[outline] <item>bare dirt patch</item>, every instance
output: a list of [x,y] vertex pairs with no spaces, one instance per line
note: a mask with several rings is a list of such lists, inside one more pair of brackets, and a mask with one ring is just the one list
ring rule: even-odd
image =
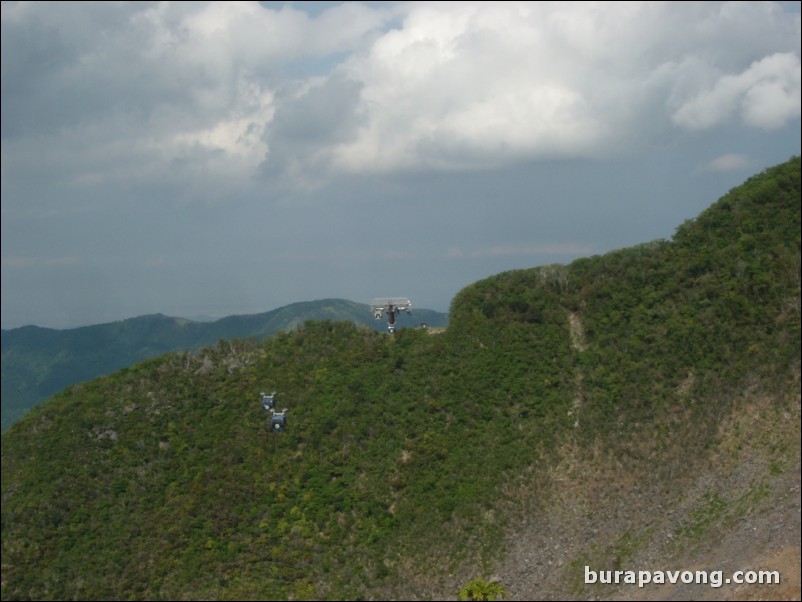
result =
[[[548,487],[519,494],[534,505],[508,534],[504,556],[493,575],[505,585],[510,600],[585,599],[616,600],[800,600],[800,417],[798,400],[780,409],[773,399],[756,396],[741,403],[721,425],[716,444],[705,458],[689,461],[686,473],[669,480],[645,480],[601,447],[590,452],[566,445],[561,462],[550,471]],[[717,588],[707,584],[628,585],[584,584],[585,566],[594,571],[721,571],[722,580],[733,579]],[[734,583],[735,571],[771,571],[779,575],[780,584]]]

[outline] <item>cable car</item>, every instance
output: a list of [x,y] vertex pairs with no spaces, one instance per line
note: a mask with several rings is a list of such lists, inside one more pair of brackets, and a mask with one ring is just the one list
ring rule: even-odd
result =
[[269,411],[273,409],[275,404],[274,399],[275,391],[269,395],[267,395],[264,393],[260,394],[262,395],[261,404],[265,411]]
[[282,432],[286,430],[286,415],[285,417],[286,408],[279,412],[274,412],[271,418],[270,423],[271,430],[278,432]]

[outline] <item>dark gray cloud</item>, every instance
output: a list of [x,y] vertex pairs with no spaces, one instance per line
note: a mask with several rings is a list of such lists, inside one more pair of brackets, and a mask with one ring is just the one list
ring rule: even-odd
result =
[[302,90],[289,91],[276,98],[276,110],[271,122],[265,129],[263,138],[268,150],[263,166],[264,173],[269,177],[301,177],[306,181],[313,181],[313,177],[308,174],[303,175],[295,173],[295,169],[312,167],[327,177],[328,156],[316,156],[320,150],[341,144],[351,143],[357,138],[359,126],[365,121],[357,113],[362,84],[337,73],[320,81],[306,85]]

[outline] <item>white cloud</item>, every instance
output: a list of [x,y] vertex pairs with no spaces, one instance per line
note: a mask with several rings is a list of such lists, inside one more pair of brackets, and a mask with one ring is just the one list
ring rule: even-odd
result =
[[356,57],[347,64],[349,76],[364,83],[358,110],[365,122],[354,141],[332,148],[333,164],[345,170],[415,168],[423,166],[447,169],[482,166],[491,167],[532,154],[572,154],[578,148],[591,151],[601,140],[604,129],[586,98],[576,70],[561,73],[565,59],[538,19],[549,16],[532,4],[482,3],[424,5],[412,9],[402,28],[383,35],[364,57]]
[[699,92],[696,97],[685,103],[674,112],[673,119],[678,125],[691,129],[706,129],[730,120],[737,113],[746,124],[765,130],[773,130],[782,127],[792,120],[799,118],[802,99],[802,88],[800,84],[800,57],[791,53],[777,53],[755,62],[742,72],[735,75],[724,75],[710,87]]
[[342,67],[348,78],[362,85],[355,113],[361,119],[350,140],[320,147],[315,157],[326,156],[334,168],[348,172],[381,171],[404,169],[457,169],[491,168],[525,159],[559,157],[598,157],[634,148],[670,134],[673,126],[697,129],[723,122],[736,112],[746,126],[764,129],[778,128],[799,116],[799,15],[783,13],[772,5],[701,3],[424,3],[412,5],[402,25],[382,35],[366,51],[352,55]]
[[289,6],[273,11],[256,2],[131,3],[3,4],[3,149],[35,146],[51,160],[50,173],[71,172],[64,185],[96,186],[106,183],[119,184],[134,177],[139,182],[204,178],[242,182],[256,174],[269,149],[263,132],[274,116],[276,89],[288,85],[287,70],[351,50],[393,15],[391,11],[354,4],[336,5],[312,19],[303,11]]
[[207,167],[213,169],[218,175],[233,176],[248,176],[252,174],[264,158],[268,150],[263,138],[264,127],[272,121],[274,112],[273,92],[262,90],[257,82],[243,78],[239,83],[235,99],[224,115],[219,119],[194,130],[177,132],[171,140],[165,141],[164,152],[178,158],[189,149],[197,147],[214,154],[218,150],[217,159],[210,159]]
[[734,171],[744,169],[750,166],[751,162],[749,158],[742,154],[726,154],[713,160],[705,166],[702,171],[721,172]]

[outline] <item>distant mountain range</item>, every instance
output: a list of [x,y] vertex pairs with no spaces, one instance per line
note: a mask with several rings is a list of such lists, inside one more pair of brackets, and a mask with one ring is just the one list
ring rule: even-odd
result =
[[[374,320],[368,305],[341,299],[325,299],[287,305],[271,311],[257,314],[228,316],[211,322],[203,322],[156,314],[142,316],[116,322],[62,330],[29,326],[2,331],[2,432],[31,408],[70,385],[92,379],[132,365],[141,360],[180,350],[198,351],[221,340],[240,339],[263,339],[281,331],[294,330],[307,321],[347,321],[367,325],[378,331],[386,331],[386,320]],[[415,309],[412,315],[402,314],[397,327],[402,328],[424,324],[434,327],[447,326],[449,314],[423,309]]]

